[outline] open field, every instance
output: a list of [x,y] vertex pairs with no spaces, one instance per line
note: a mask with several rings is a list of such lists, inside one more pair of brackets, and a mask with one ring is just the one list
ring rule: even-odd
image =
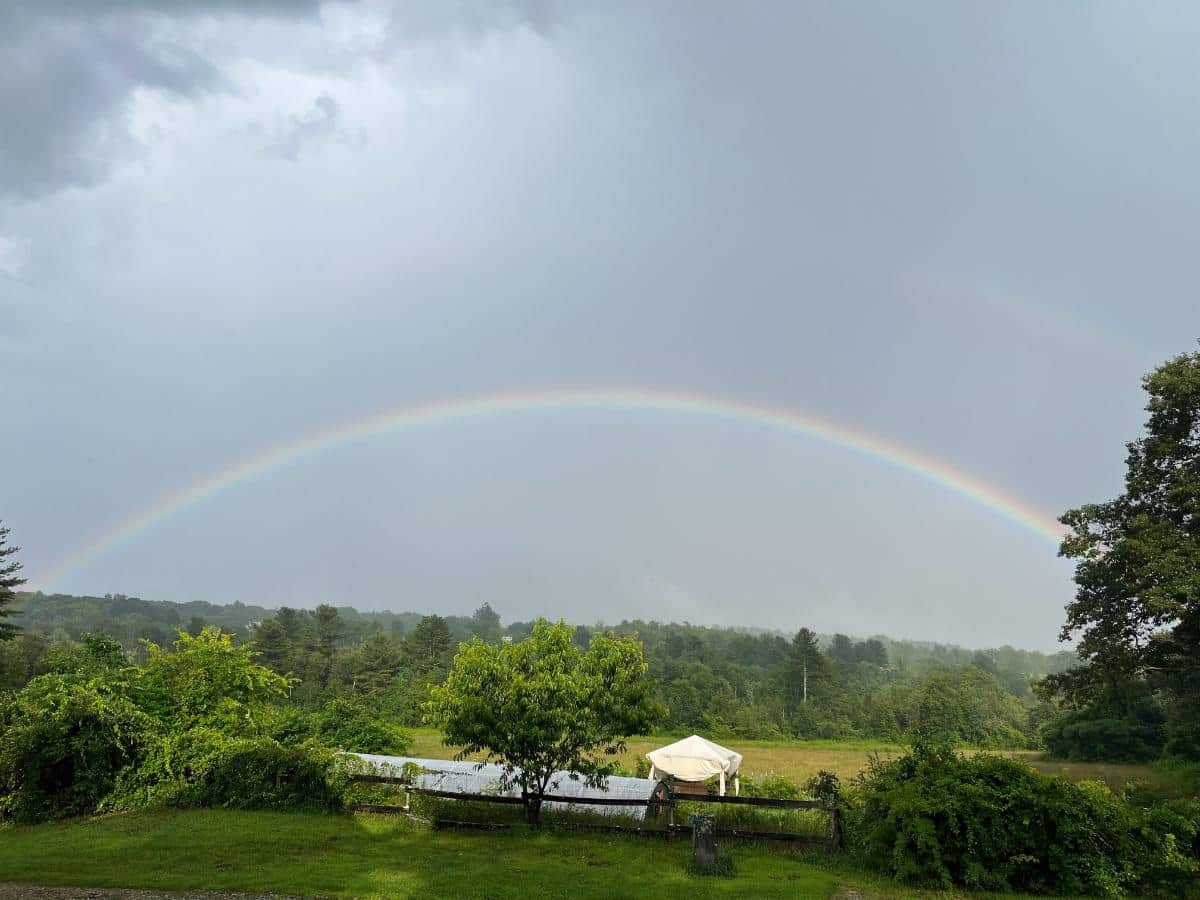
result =
[[[734,739],[725,743],[744,754],[743,772],[756,777],[775,772],[801,783],[822,769],[836,773],[843,781],[852,778],[864,769],[871,754],[878,753],[881,758],[892,758],[904,750],[900,745],[880,741],[762,741]],[[1132,780],[1145,781],[1170,793],[1166,775],[1147,765],[1107,763],[1080,763],[1045,760],[1040,753],[1029,751],[995,751],[1003,755],[1026,759],[1035,769],[1046,774],[1064,774],[1072,780],[1101,780],[1117,791]],[[433,729],[417,729],[411,755],[435,758],[449,758],[455,750],[442,745],[440,734]],[[629,749],[621,758],[623,765],[632,769],[636,760],[647,752],[674,739],[669,737],[637,737],[629,740]]]
[[805,857],[776,849],[734,848],[737,878],[698,878],[685,872],[691,844],[621,836],[542,833],[435,832],[418,828],[397,817],[248,812],[206,810],[145,812],[0,831],[0,881],[77,886],[268,892],[309,896],[377,898],[563,898],[746,897],[829,898],[849,888],[875,899],[924,896],[857,873],[837,871],[827,857]]

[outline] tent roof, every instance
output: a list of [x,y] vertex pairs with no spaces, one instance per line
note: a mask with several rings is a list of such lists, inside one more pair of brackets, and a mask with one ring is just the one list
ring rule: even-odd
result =
[[647,757],[656,769],[684,781],[702,781],[721,773],[732,775],[738,771],[743,758],[741,754],[721,746],[698,735],[693,735],[648,753]]

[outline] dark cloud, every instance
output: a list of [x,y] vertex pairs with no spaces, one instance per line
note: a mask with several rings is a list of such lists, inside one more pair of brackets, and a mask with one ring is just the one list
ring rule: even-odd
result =
[[[0,82],[0,196],[26,200],[66,187],[87,187],[104,179],[114,161],[132,152],[137,146],[129,130],[128,103],[136,90],[147,89],[188,97],[216,88],[223,82],[214,64],[162,27],[166,11],[182,10],[194,15],[236,8],[236,4],[219,2],[184,5],[141,3],[76,3],[57,0],[48,3],[9,5],[0,10],[0,58],[4,58],[5,76]],[[248,8],[265,11],[269,4],[259,3]],[[296,11],[313,10],[310,4],[298,4]],[[289,4],[272,4],[281,11]]]
[[[222,78],[218,62],[184,40],[187,32],[178,23],[222,16],[316,19],[322,6],[317,0],[196,0],[186,3],[149,0],[122,3],[117,0],[50,0],[39,3],[6,3],[0,7],[0,56],[5,62],[5,76],[0,82],[0,198],[28,200],[68,187],[89,187],[103,180],[115,162],[137,150],[128,123],[129,102],[136,91],[144,89],[186,98],[231,85]],[[388,56],[416,42],[449,35],[474,39],[488,31],[525,25],[544,31],[553,20],[551,4],[545,0],[505,2],[435,2],[400,3],[388,13],[386,35],[375,49],[375,56]],[[320,99],[310,114],[294,119],[289,131],[273,144],[271,152],[283,159],[296,159],[302,142],[337,129],[337,106],[331,98]],[[343,65],[348,62],[344,54],[332,54]]]

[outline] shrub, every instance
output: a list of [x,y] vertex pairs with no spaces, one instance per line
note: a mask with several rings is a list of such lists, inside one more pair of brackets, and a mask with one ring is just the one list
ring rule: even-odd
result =
[[1058,759],[1098,761],[1141,762],[1158,759],[1167,740],[1164,719],[1153,699],[1148,697],[1119,709],[1109,706],[1098,706],[1064,712],[1048,720],[1042,727],[1042,739],[1049,753]]
[[800,799],[803,793],[799,785],[785,776],[770,772],[757,778],[746,776],[741,779],[742,792],[745,796],[782,799]]
[[140,806],[213,807],[248,809],[339,809],[345,785],[330,751],[312,743],[289,747],[265,737],[245,738],[231,737],[213,729],[195,729],[171,736],[159,743],[137,768],[127,771],[105,808],[127,808]]
[[124,698],[106,694],[92,686],[51,675],[38,677],[0,710],[0,815],[23,824],[93,812],[124,772],[134,765],[150,735],[151,721]]
[[852,848],[897,879],[916,883],[1042,893],[1113,894],[1128,890],[1150,890],[1187,881],[1195,865],[1181,849],[1174,828],[1188,833],[1179,819],[1129,804],[1099,783],[1072,784],[1064,778],[1043,776],[1021,761],[983,755],[965,758],[946,746],[917,745],[910,754],[888,763],[873,762],[853,792],[847,815],[847,832]]
[[354,752],[402,755],[407,752],[412,742],[412,734],[398,725],[380,718],[367,701],[361,698],[339,698],[327,702],[317,717],[317,734],[321,742],[331,747]]

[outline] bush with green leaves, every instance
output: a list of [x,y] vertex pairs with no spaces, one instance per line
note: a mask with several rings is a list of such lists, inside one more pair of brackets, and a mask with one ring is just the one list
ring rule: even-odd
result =
[[361,697],[335,698],[327,702],[316,717],[317,735],[323,744],[333,748],[354,752],[401,755],[407,752],[412,743],[412,734],[400,726],[381,717],[369,700]]
[[[285,808],[337,806],[340,793],[331,749],[319,743],[320,722],[281,715],[274,704],[286,694],[290,681],[259,665],[252,645],[238,644],[219,628],[209,627],[192,636],[182,631],[169,652],[147,641],[148,659],[144,666],[131,666],[113,641],[89,636],[51,656],[47,663],[55,672],[38,677],[0,704],[0,818],[28,822],[147,804]],[[376,746],[398,747],[404,735],[386,729]],[[360,719],[353,721],[357,735],[371,732]],[[345,726],[335,714],[329,721]],[[287,736],[287,744],[272,735]]]
[[314,743],[288,747],[268,737],[233,737],[214,729],[200,728],[170,736],[154,745],[136,767],[128,769],[103,807],[109,809],[131,808],[144,806],[213,807],[248,809],[339,809],[345,784],[334,764],[333,752]]
[[1112,704],[1097,704],[1078,709],[1062,711],[1047,720],[1041,727],[1041,738],[1048,752],[1057,759],[1129,762],[1144,762],[1159,758],[1167,741],[1166,720],[1156,701],[1148,695],[1118,707]]
[[23,823],[93,813],[123,774],[133,767],[153,736],[154,722],[124,697],[104,691],[92,685],[56,675],[37,677],[19,694],[0,705],[0,817]]
[[1119,894],[1125,892],[1169,892],[1195,874],[1195,856],[1181,846],[1180,833],[1187,842],[1186,818],[1172,819],[1160,810],[1129,803],[1100,783],[1073,784],[1064,778],[1043,776],[1021,761],[987,755],[962,756],[946,745],[918,745],[907,755],[887,763],[874,760],[850,794],[846,826],[849,845],[870,862],[900,880],[943,887],[959,886],[989,890],[1014,890],[1047,894]]

